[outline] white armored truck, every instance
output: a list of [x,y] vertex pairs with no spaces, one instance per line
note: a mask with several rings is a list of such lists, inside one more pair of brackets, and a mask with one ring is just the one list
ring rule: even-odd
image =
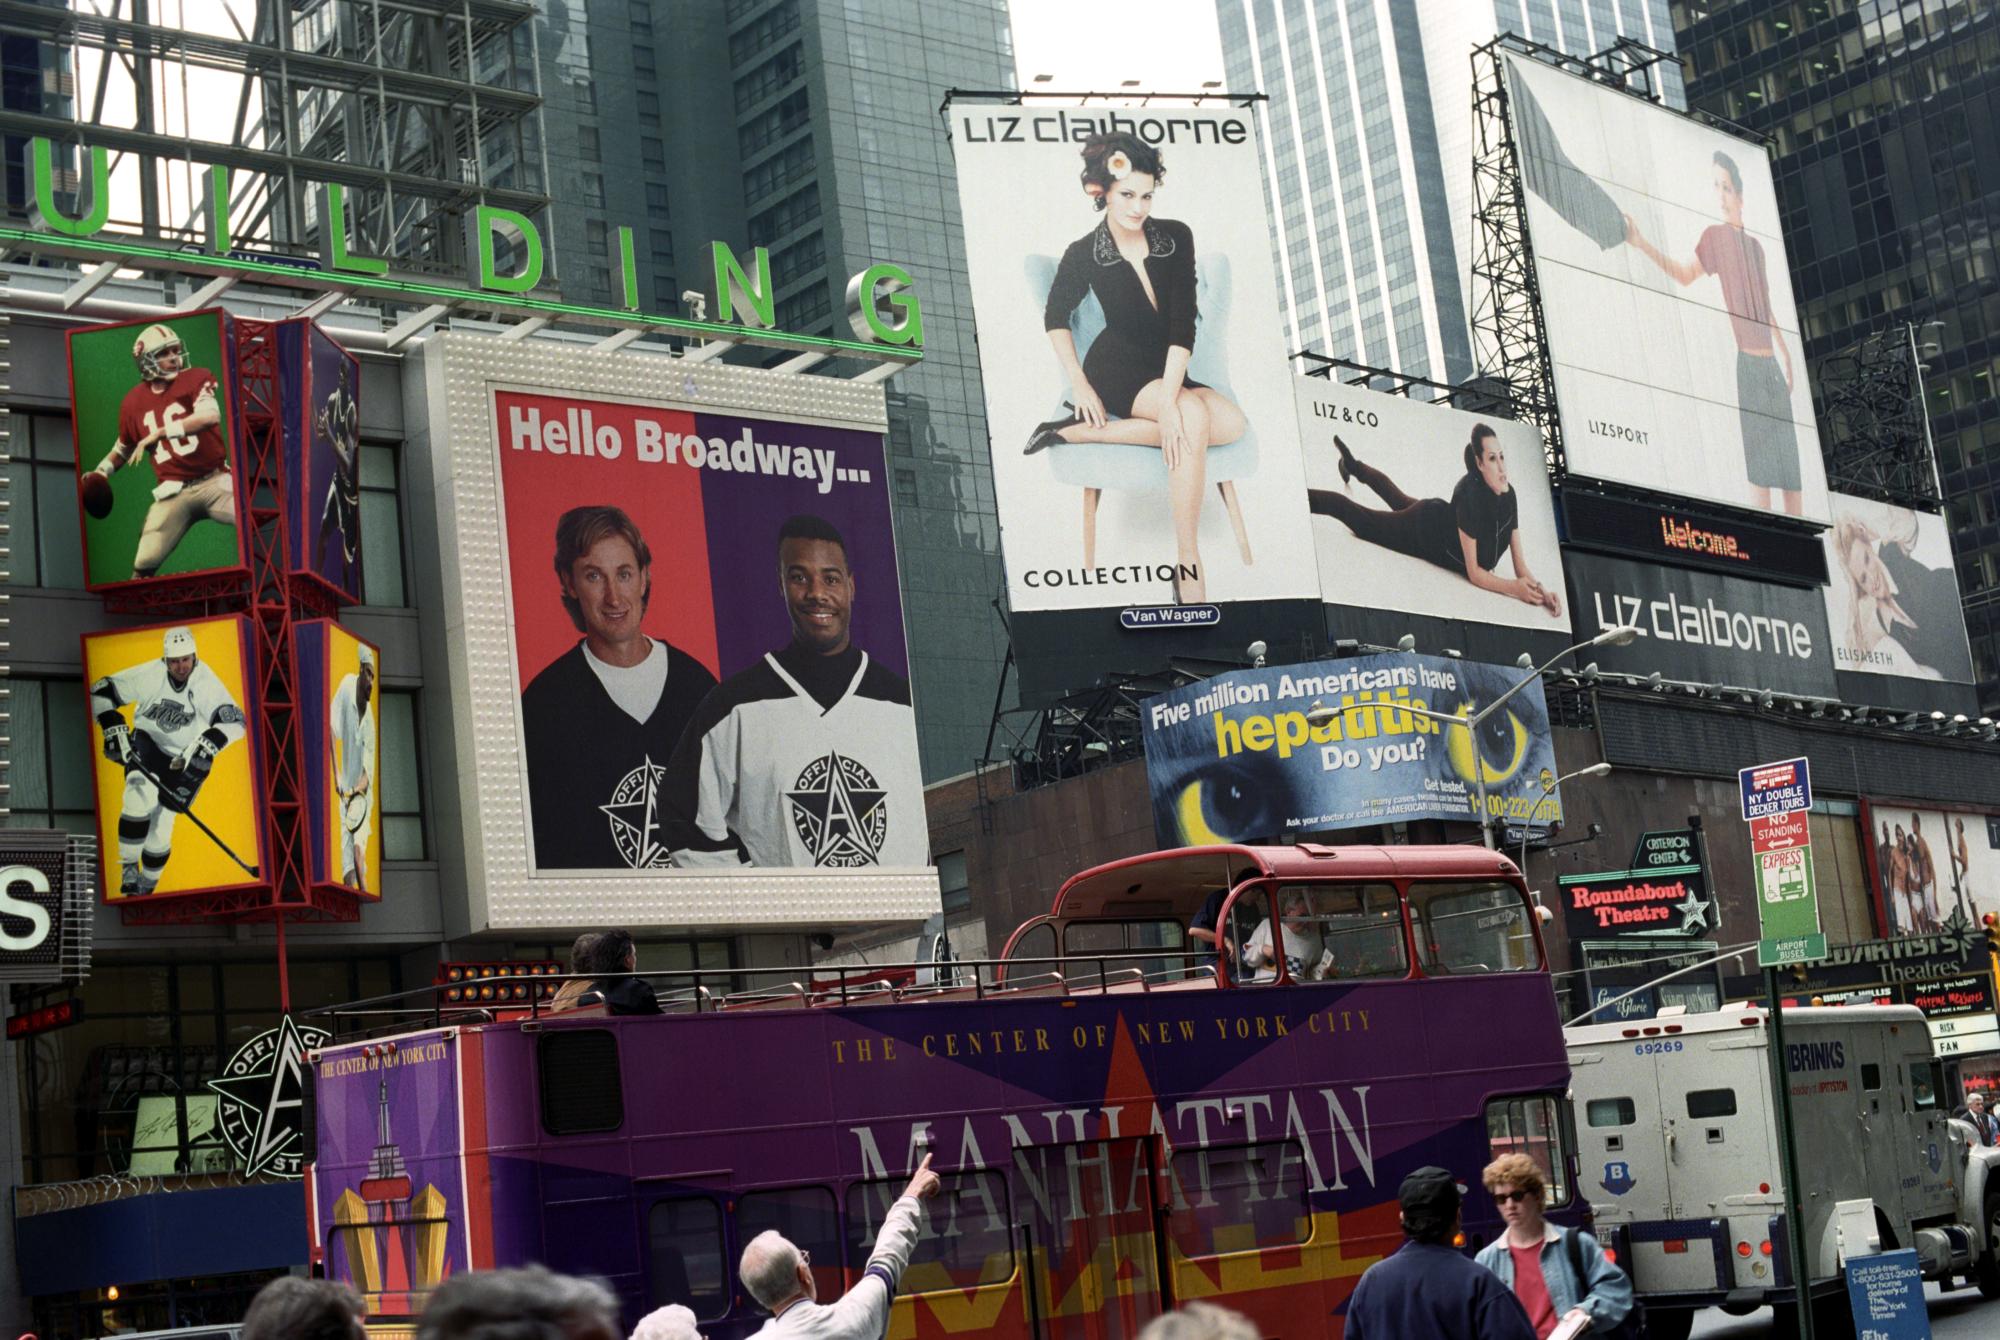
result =
[[[1776,1106],[1769,1070],[1767,1010],[1736,1005],[1720,1012],[1577,1026],[1566,1029],[1583,1186],[1603,1241],[1632,1276],[1655,1340],[1684,1340],[1696,1309],[1712,1305],[1740,1314],[1770,1303],[1790,1321],[1790,1272]],[[1803,1195],[1804,1238],[1816,1305],[1832,1322],[1847,1315],[1842,1269],[1847,1257],[1914,1247],[1930,1280],[1975,1282],[1988,1299],[2000,1295],[2000,1148],[1977,1148],[1970,1125],[1950,1118],[1925,1016],[1911,1005],[1786,1009],[1784,1031]]]

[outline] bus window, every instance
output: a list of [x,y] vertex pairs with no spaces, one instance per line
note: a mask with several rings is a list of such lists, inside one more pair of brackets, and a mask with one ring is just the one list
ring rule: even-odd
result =
[[663,1199],[652,1204],[647,1219],[651,1306],[658,1308],[674,1302],[688,1306],[700,1321],[720,1319],[728,1310],[729,1294],[721,1213],[713,1199],[702,1196]]
[[[1055,923],[1044,921],[1027,928],[1014,948],[1009,960],[1055,960],[1058,956]],[[1023,963],[1018,972],[1019,977],[1028,977],[1046,973],[1054,967],[1053,963]],[[1010,970],[1009,977],[1018,975]]]
[[1275,979],[1275,969],[1270,965],[1251,962],[1247,948],[1261,926],[1268,939],[1272,890],[1268,886],[1256,885],[1240,889],[1227,915],[1226,938],[1229,970],[1233,981],[1239,984],[1251,981],[1267,982]]
[[1532,1094],[1489,1099],[1485,1110],[1491,1158],[1515,1152],[1529,1156],[1541,1170],[1548,1187],[1545,1204],[1552,1207],[1568,1204],[1571,1190],[1567,1181],[1570,1147],[1567,1128],[1562,1119],[1563,1102],[1558,1095]]
[[[941,1190],[929,1206],[926,1227],[913,1252],[899,1290],[904,1294],[970,1289],[1006,1281],[1014,1274],[1013,1237],[1004,1176],[989,1169],[940,1174]],[[848,1259],[857,1271],[865,1265],[888,1210],[907,1183],[904,1178],[854,1184],[847,1192]]]
[[1516,887],[1498,883],[1418,884],[1409,891],[1421,967],[1430,974],[1472,974],[1535,969],[1541,967],[1526,900]]
[[[1266,910],[1273,891],[1261,889],[1255,893],[1254,922],[1248,900],[1240,900],[1232,913],[1232,931],[1236,937],[1244,973],[1253,984],[1277,981],[1281,964],[1291,981],[1309,981],[1318,974],[1325,950],[1305,888],[1296,885],[1274,892],[1281,914],[1275,927]],[[1247,935],[1240,929],[1249,926]]]
[[538,1050],[542,1124],[549,1134],[558,1136],[619,1130],[623,1123],[622,1086],[615,1034],[609,1029],[553,1029],[540,1035]]
[[824,1186],[802,1186],[746,1193],[738,1198],[735,1209],[735,1225],[739,1251],[759,1234],[771,1229],[780,1233],[806,1254],[821,1297],[835,1299],[843,1293],[842,1256],[837,1206],[833,1192]]
[[[1081,921],[1069,923],[1064,930],[1065,973],[1070,981],[1086,986],[1102,977],[1107,981],[1129,979],[1136,968],[1150,979],[1175,978],[1184,974],[1186,959],[1173,952],[1186,949],[1186,931],[1178,920]],[[1127,952],[1135,957],[1119,957]]]
[[1313,927],[1324,949],[1317,962],[1307,965],[1305,979],[1324,980],[1407,975],[1408,961],[1399,900],[1395,887],[1385,884],[1353,885],[1316,884],[1284,889],[1284,895],[1297,891],[1310,902]]
[[1178,1202],[1170,1223],[1175,1251],[1184,1258],[1206,1257],[1300,1245],[1309,1237],[1310,1213],[1305,1204],[1306,1184],[1304,1159],[1296,1142],[1287,1141],[1248,1146],[1177,1150],[1171,1158]]

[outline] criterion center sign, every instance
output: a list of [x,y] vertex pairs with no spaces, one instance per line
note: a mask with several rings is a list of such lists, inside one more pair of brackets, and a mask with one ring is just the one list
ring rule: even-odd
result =
[[1718,930],[1717,907],[1709,892],[1696,831],[1689,829],[1643,833],[1634,849],[1629,868],[1559,878],[1566,927],[1573,944],[1607,936],[1698,937]]

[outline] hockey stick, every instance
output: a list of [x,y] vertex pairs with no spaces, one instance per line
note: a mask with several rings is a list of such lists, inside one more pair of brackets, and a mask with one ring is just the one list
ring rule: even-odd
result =
[[[189,807],[178,812],[188,819],[220,849],[232,861],[254,879],[262,878],[257,868],[244,861],[209,826],[193,813],[190,800]],[[135,755],[130,760],[130,766],[136,769],[162,791],[172,790]]]

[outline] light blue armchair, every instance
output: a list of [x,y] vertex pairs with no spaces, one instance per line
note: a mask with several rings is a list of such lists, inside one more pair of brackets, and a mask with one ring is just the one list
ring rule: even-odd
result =
[[[1057,480],[1084,490],[1084,566],[1095,566],[1096,510],[1105,488],[1141,492],[1165,492],[1168,472],[1159,448],[1119,443],[1058,442],[1045,451]],[[1187,375],[1241,404],[1226,379],[1226,362],[1216,340],[1203,340],[1201,332],[1223,327],[1231,298],[1229,261],[1225,256],[1203,256],[1197,268],[1197,338]],[[1236,441],[1211,447],[1207,454],[1207,478],[1215,484],[1226,510],[1245,566],[1254,560],[1233,481],[1254,475],[1258,462],[1254,420]],[[1070,319],[1072,335],[1080,362],[1106,323],[1096,295],[1087,292]],[[1045,306],[1060,257],[1033,254],[1025,258],[1026,277],[1037,309]],[[1058,403],[1042,418],[1062,418],[1067,411]]]

